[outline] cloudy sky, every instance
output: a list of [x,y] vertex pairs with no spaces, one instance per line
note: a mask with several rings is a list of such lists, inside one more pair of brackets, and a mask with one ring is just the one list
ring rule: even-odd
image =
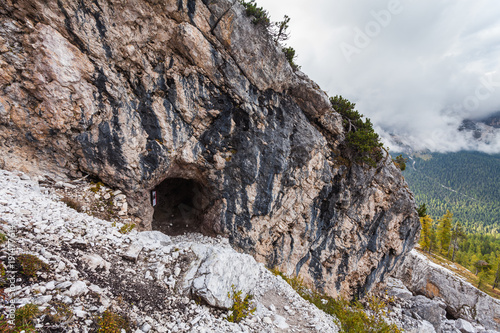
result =
[[285,13],[291,17],[290,28],[291,37],[286,43],[296,49],[298,55],[297,62],[305,73],[317,82],[331,96],[340,94],[357,104],[357,109],[371,119],[392,150],[397,150],[397,145],[388,141],[389,133],[397,134],[400,139],[418,149],[430,149],[434,151],[454,151],[462,149],[477,149],[488,152],[500,152],[500,133],[492,132],[482,142],[466,137],[473,134],[456,131],[464,118],[477,119],[500,110],[500,3],[496,0],[355,0],[257,0],[258,5],[268,10],[273,21],[280,21]]

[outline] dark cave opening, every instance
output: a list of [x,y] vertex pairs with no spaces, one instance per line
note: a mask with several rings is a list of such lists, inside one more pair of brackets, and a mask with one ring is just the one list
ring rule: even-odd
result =
[[210,203],[210,198],[209,191],[200,183],[192,179],[176,178],[169,178],[160,183],[155,189],[157,202],[154,211],[152,229],[160,231],[168,235],[174,236],[194,232],[207,233],[204,227],[206,211]]
[[452,309],[448,307],[446,307],[445,312],[446,310],[446,315],[445,313],[446,319],[451,320],[455,320],[460,319],[452,313]]

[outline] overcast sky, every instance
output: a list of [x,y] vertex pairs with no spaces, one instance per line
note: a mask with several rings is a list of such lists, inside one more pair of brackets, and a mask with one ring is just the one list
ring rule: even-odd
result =
[[[496,0],[334,0],[257,0],[258,5],[268,10],[273,21],[280,21],[285,13],[291,17],[290,28],[291,37],[286,43],[296,49],[298,57],[296,62],[302,66],[302,70],[314,80],[331,96],[340,94],[357,104],[357,109],[372,120],[380,134],[394,133],[418,149],[430,149],[434,151],[454,151],[462,149],[477,149],[489,152],[500,152],[500,134],[494,132],[489,135],[490,144],[469,139],[457,130],[463,118],[479,118],[500,110],[500,2]],[[386,142],[393,150],[397,150],[396,144]]]

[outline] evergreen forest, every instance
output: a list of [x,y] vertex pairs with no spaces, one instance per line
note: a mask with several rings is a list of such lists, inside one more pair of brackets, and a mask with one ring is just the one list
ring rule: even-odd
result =
[[412,156],[405,155],[407,167],[403,174],[410,188],[414,194],[417,205],[426,204],[427,210],[430,216],[439,217],[445,214],[448,209],[453,213],[455,220],[460,222],[468,233],[491,234],[500,234],[500,154],[490,155],[478,152],[458,152],[456,153],[448,153],[416,154]]
[[403,174],[416,199],[422,228],[419,244],[422,250],[455,262],[466,268],[476,276],[476,283],[479,288],[496,294],[500,284],[500,154],[490,155],[478,152],[460,152],[446,154],[434,153],[397,156],[393,155],[395,163],[403,157],[406,162],[406,168]]

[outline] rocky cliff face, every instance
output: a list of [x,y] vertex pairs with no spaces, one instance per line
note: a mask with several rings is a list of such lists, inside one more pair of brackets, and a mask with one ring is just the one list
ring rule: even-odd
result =
[[[344,136],[340,116],[330,108],[326,94],[303,74],[292,70],[280,49],[259,26],[253,25],[238,2],[197,0],[164,1],[142,0],[19,1],[5,0],[0,5],[0,167],[20,170],[36,175],[76,177],[89,174],[127,193],[129,213],[135,215],[142,229],[155,229],[170,232],[196,231],[227,236],[231,244],[270,266],[277,266],[288,274],[299,274],[316,287],[331,294],[361,295],[388,272],[413,245],[419,226],[412,197],[401,175],[388,157],[375,168],[367,168],[345,161],[340,149]],[[158,205],[154,209],[150,203],[150,190],[157,190]]]

